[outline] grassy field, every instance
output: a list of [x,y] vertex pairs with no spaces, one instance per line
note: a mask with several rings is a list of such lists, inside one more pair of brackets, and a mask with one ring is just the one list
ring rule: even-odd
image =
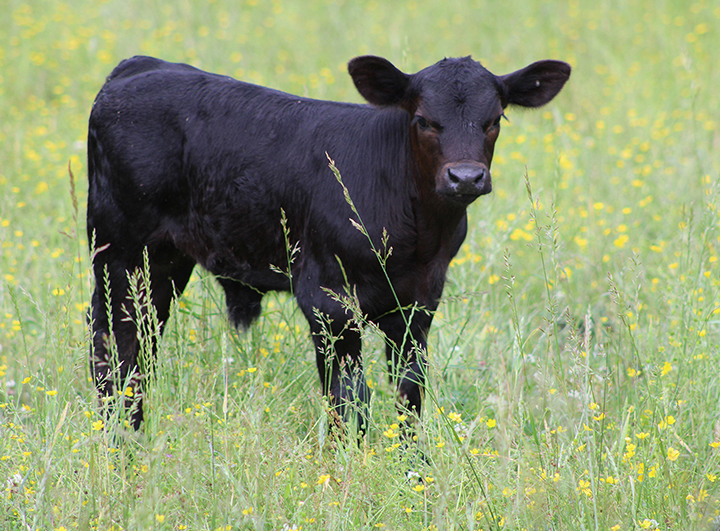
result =
[[[0,1],[0,236],[0,530],[167,530],[326,529],[541,530],[717,529],[720,510],[720,146],[720,6],[711,0],[617,1],[353,1],[224,0]],[[533,112],[510,109],[495,151],[493,193],[471,205],[469,238],[454,261],[429,340],[430,374],[420,445],[430,464],[419,468],[425,483],[408,482],[403,473],[412,465],[399,447],[393,390],[387,382],[380,339],[369,332],[365,338],[369,385],[373,388],[371,429],[365,446],[341,445],[331,440],[306,323],[289,296],[268,295],[262,319],[245,334],[237,334],[225,321],[223,296],[211,277],[198,269],[169,322],[146,405],[147,421],[140,433],[122,436],[123,418],[105,419],[99,411],[88,369],[85,315],[92,286],[84,225],[86,124],[92,100],[113,66],[128,55],[149,54],[315,98],[360,101],[344,66],[351,57],[367,53],[385,56],[405,71],[416,71],[446,56],[471,55],[499,75],[546,57],[565,60],[575,68],[567,87],[548,107]]]

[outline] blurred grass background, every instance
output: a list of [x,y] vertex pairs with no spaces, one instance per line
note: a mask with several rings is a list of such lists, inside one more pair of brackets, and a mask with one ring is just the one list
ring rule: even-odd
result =
[[[713,529],[719,508],[718,236],[720,6],[711,1],[508,1],[384,2],[192,1],[62,2],[1,0],[0,55],[0,332],[0,525],[1,529]],[[429,460],[423,484],[408,483],[379,339],[367,334],[366,363],[374,396],[368,445],[358,448],[328,443],[327,422],[306,325],[287,295],[267,296],[264,317],[243,336],[228,329],[221,293],[207,274],[198,270],[166,329],[144,430],[120,441],[99,413],[88,371],[85,314],[91,288],[84,221],[86,120],[94,97],[116,62],[136,54],[149,54],[313,98],[361,102],[344,67],[351,57],[371,52],[412,73],[446,56],[472,55],[498,75],[543,58],[571,62],[574,71],[566,88],[550,105],[537,111],[508,110],[493,164],[494,193],[470,206],[470,233],[452,268],[429,341],[431,368],[421,445]]]

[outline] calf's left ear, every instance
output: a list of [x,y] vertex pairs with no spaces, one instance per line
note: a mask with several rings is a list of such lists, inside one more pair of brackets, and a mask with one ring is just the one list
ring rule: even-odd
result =
[[504,104],[516,105],[533,108],[544,105],[553,99],[563,87],[570,75],[571,71],[570,65],[562,61],[544,60],[532,64],[520,70],[500,77],[507,91],[506,96],[507,100]]
[[359,93],[370,103],[376,105],[396,105],[401,103],[406,99],[406,95],[410,82],[410,76],[399,70],[386,59],[375,56],[360,56],[351,60],[348,65],[348,71]]

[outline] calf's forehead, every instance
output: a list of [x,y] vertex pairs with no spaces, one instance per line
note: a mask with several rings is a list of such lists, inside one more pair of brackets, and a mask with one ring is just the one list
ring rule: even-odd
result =
[[439,115],[455,115],[459,113],[467,119],[477,119],[482,115],[489,115],[497,113],[502,108],[501,97],[502,83],[497,77],[486,69],[478,62],[468,57],[457,59],[445,59],[417,73],[413,80],[423,108],[426,112]]

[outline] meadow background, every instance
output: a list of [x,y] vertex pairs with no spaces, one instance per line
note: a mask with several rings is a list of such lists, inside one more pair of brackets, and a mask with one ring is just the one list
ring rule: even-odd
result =
[[[0,529],[108,530],[369,529],[540,529],[544,530],[717,529],[720,510],[720,317],[719,278],[720,6],[706,0],[434,1],[143,0],[101,1],[0,0],[0,369]],[[446,56],[471,55],[499,75],[544,58],[566,60],[575,69],[563,92],[547,107],[534,111],[508,110],[493,164],[494,192],[471,205],[469,237],[453,264],[429,340],[430,374],[420,444],[429,464],[410,463],[399,447],[392,389],[387,382],[381,340],[369,333],[365,339],[369,383],[373,389],[371,430],[364,446],[338,444],[330,436],[306,324],[286,295],[267,296],[263,318],[248,332],[238,336],[225,321],[223,297],[212,278],[198,269],[167,327],[141,433],[123,435],[123,418],[103,419],[88,371],[88,333],[84,319],[92,287],[84,222],[86,191],[86,123],[93,98],[117,61],[136,54],[150,54],[310,97],[360,102],[344,66],[351,57],[369,53],[384,56],[411,73]],[[425,482],[406,481],[404,473],[414,465]]]

